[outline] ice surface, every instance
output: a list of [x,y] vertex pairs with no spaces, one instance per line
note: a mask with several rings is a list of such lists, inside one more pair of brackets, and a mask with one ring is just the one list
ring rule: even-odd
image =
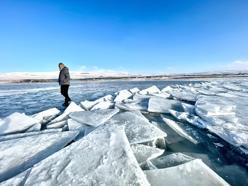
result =
[[29,170],[24,171],[21,173],[7,180],[0,183],[0,186],[19,186],[24,185],[25,179],[26,177],[29,173],[31,169],[27,169]]
[[52,123],[46,126],[47,129],[51,129],[62,128],[67,124],[67,120],[62,120],[64,121],[60,121],[58,122]]
[[38,120],[26,115],[23,113],[18,113],[16,112],[1,120],[0,121],[0,135],[4,135],[12,133],[22,132],[26,130],[34,125],[39,123],[39,121]]
[[107,109],[113,109],[114,107],[114,103],[110,101],[103,101],[101,102],[100,102],[93,106],[94,107],[90,109],[92,110]]
[[176,100],[166,99],[158,97],[152,97],[149,99],[148,110],[149,112],[160,113],[169,113],[170,108],[171,109],[178,110],[181,106],[180,102]]
[[139,92],[140,90],[140,89],[136,87],[129,90],[132,94]]
[[70,114],[70,118],[71,118],[80,123],[89,125],[95,127],[101,125],[108,120],[117,113],[119,112],[119,109],[104,109],[102,110],[84,111],[78,112],[74,112]]
[[161,169],[176,166],[180,165],[193,160],[195,158],[186,155],[182,153],[174,153],[167,155],[152,159],[150,161],[153,165],[155,167],[158,169]]
[[148,107],[148,105],[149,99],[145,98],[144,99],[140,99],[132,100],[125,101],[125,103],[116,103],[115,105],[116,107],[121,109],[130,111],[134,110],[147,111]]
[[189,123],[200,128],[206,128],[207,123],[197,116],[188,114],[189,113],[183,112],[178,112],[173,110],[169,110],[170,114],[176,118],[177,119],[181,121],[184,121]]
[[32,132],[28,132],[22,133],[12,134],[8,135],[0,136],[0,142],[2,141],[6,141],[8,140],[21,138],[30,136],[43,134],[48,133],[52,133],[61,132],[61,130],[59,129],[48,129],[50,130],[45,130]]
[[95,130],[87,136],[65,148],[52,155],[34,166],[26,180],[25,185],[53,185],[116,185],[114,186],[123,185],[149,185],[143,172],[140,168],[133,154],[123,129],[109,128],[102,128],[102,127]]
[[164,152],[164,150],[158,148],[152,147],[145,145],[139,144],[135,144],[131,146],[132,149],[137,160],[140,164],[146,161],[147,160],[155,158],[163,154]]
[[127,90],[122,90],[118,92],[116,98],[115,97],[114,102],[121,102],[126,99],[130,98],[133,94],[129,91]]
[[184,164],[173,167],[162,169],[149,170],[145,171],[147,178],[151,185],[156,186],[172,185],[177,186],[200,186],[198,185],[205,186],[224,186],[229,185],[228,183],[219,176],[199,159],[198,159],[190,161]]
[[144,94],[142,95],[149,94],[153,94],[160,93],[160,89],[154,85],[155,86],[152,86],[146,89],[140,91],[139,94]]
[[48,133],[44,134],[36,135],[5,141],[0,142],[0,181],[3,181],[14,176],[31,167],[38,162],[52,154],[62,148],[71,141],[78,135],[78,132],[61,132],[57,133]]
[[195,113],[195,107],[196,106],[185,103],[181,102],[184,112],[186,112],[190,114],[190,115],[194,115]]
[[96,105],[101,102],[107,101],[111,101],[112,103],[113,99],[113,96],[111,95],[107,95],[105,96],[93,101],[89,101],[87,100],[80,102],[80,104],[85,110],[89,110]]
[[164,122],[170,127],[177,133],[181,136],[193,143],[196,144],[199,142],[191,136],[182,128],[174,121],[169,119],[162,116],[161,116]]
[[73,112],[82,111],[84,111],[84,109],[83,109],[79,106],[73,102],[70,103],[70,104],[61,115],[52,120],[49,124],[59,122],[63,120],[66,120],[67,119],[69,114]]
[[60,110],[59,110],[56,108],[50,108],[52,109],[45,110],[33,115],[32,117],[36,119],[42,124],[46,123],[50,121],[55,118],[59,113],[60,115]]
[[162,131],[149,122],[140,112],[131,112],[127,111],[127,112],[118,113],[105,123],[106,125],[123,126],[125,127],[125,131],[127,136],[130,143],[131,144],[142,143],[152,141],[157,139],[166,137],[166,133]]

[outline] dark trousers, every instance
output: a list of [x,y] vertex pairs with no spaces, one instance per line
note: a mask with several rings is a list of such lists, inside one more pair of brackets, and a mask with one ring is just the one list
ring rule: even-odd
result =
[[71,100],[68,94],[69,86],[70,85],[61,85],[61,93],[65,98],[65,104],[68,104],[69,100],[70,102]]

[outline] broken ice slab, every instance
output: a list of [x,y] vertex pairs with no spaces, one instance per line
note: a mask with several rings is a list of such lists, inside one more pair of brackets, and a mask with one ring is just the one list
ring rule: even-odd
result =
[[64,121],[60,121],[58,122],[52,123],[46,126],[47,129],[52,129],[63,128],[66,124],[67,126],[67,120],[62,120]]
[[[176,166],[183,164],[190,161],[194,160],[194,158],[189,156],[182,153],[173,153],[168,155],[148,160],[152,163],[152,165],[158,169],[161,169]],[[148,166],[149,168],[149,163]]]
[[36,124],[39,124],[39,122],[38,120],[26,115],[23,113],[19,113],[16,112],[1,120],[0,121],[0,135],[4,135],[14,133],[23,132],[29,128]]
[[227,128],[224,126],[207,126],[208,130],[215,134],[230,144],[235,145],[233,146],[239,147],[243,145],[243,146],[247,145],[248,141],[248,134],[247,130],[241,130],[237,128]]
[[191,115],[195,115],[195,106],[193,105],[181,102],[181,104],[183,108],[184,112],[186,112],[190,114]]
[[36,119],[42,124],[46,123],[50,121],[56,117],[56,116],[60,114],[60,110],[59,110],[56,108],[50,108],[52,109],[45,110],[40,112],[33,115],[31,116]]
[[82,111],[83,111],[85,110],[73,102],[72,101],[68,107],[67,107],[63,113],[64,114],[62,114],[54,119],[50,122],[49,122],[48,126],[49,125],[53,123],[59,122],[63,120],[66,120],[67,119],[69,114],[73,112]]
[[197,94],[194,93],[189,90],[177,89],[173,89],[175,90],[171,91],[171,95],[175,98],[179,100],[187,101],[189,102],[193,102],[193,104],[196,100]]
[[22,138],[16,139],[0,142],[0,181],[3,181],[12,177],[31,167],[38,162],[54,153],[62,148],[74,139],[79,133],[74,131],[73,132],[69,131],[70,132],[49,133],[37,135],[30,136]]
[[8,135],[0,136],[0,142],[2,141],[6,141],[8,140],[21,138],[31,136],[43,134],[48,133],[52,133],[61,132],[61,130],[59,129],[48,129],[50,130],[46,130],[31,132],[27,132],[23,133],[13,134]]
[[115,105],[116,107],[121,109],[124,110],[130,111],[134,110],[147,111],[148,107],[148,103],[149,99],[145,99],[147,98],[144,99],[130,100],[120,103],[116,103]]
[[211,169],[200,160],[196,159],[189,162],[176,166],[168,168],[163,169],[159,169],[149,170],[144,171],[150,184],[154,186],[162,186],[166,185],[181,186],[210,186],[208,185],[215,186],[225,186],[229,185],[227,182],[218,175]]
[[116,98],[115,97],[114,102],[121,102],[126,99],[130,98],[130,97],[134,95],[129,91],[127,90],[122,90],[118,92]]
[[42,126],[39,122],[38,124],[36,124],[31,127],[24,132],[31,132],[40,131]]
[[69,115],[70,117],[71,118],[80,123],[89,125],[95,127],[101,125],[108,120],[117,113],[119,112],[119,109],[104,109],[102,110],[84,111],[78,112],[74,112]]
[[114,103],[111,101],[103,101],[101,102],[100,102],[93,106],[94,107],[89,110],[92,110],[107,109],[113,109],[114,107]]
[[143,172],[140,168],[133,154],[123,129],[109,128],[102,128],[102,127],[95,130],[87,136],[52,155],[34,166],[26,180],[25,185],[41,185],[39,184],[48,185],[113,185],[117,186],[122,185],[149,185],[149,184]]
[[128,90],[133,94],[134,94],[140,91],[140,89],[136,87]]
[[186,113],[187,112],[178,112],[174,110],[169,110],[169,113],[178,120],[181,121],[187,122],[199,128],[206,128],[207,125],[205,121],[203,121],[200,117]]
[[112,103],[113,99],[113,96],[111,95],[107,95],[105,96],[93,101],[89,101],[87,100],[80,102],[80,104],[85,110],[89,110],[94,106],[99,103],[105,101],[111,101]]
[[71,131],[75,131],[73,130],[79,131],[79,134],[75,140],[77,140],[81,138],[89,133],[95,129],[96,128],[85,124],[80,123],[72,119],[68,119],[67,121],[68,125],[68,129]]
[[24,185],[25,179],[28,175],[31,169],[27,169],[29,170],[24,171],[17,175],[11,178],[0,183],[0,186],[19,186]]
[[144,89],[140,91],[139,90],[139,94],[144,94],[142,95],[149,94],[153,94],[160,93],[160,89],[154,85],[155,86],[152,86],[146,89]]
[[166,99],[158,97],[152,97],[149,99],[148,110],[149,112],[158,113],[169,113],[170,108],[171,109],[176,110],[181,110],[181,106],[180,102],[176,100]]
[[198,141],[188,134],[187,131],[186,131],[178,124],[174,121],[164,117],[165,116],[161,116],[164,122],[170,127],[178,134],[191,142],[195,144],[199,143],[198,142]]
[[156,140],[157,139],[166,137],[166,133],[161,130],[152,124],[139,112],[138,111],[132,112],[126,111],[128,112],[121,112],[112,117],[111,119],[107,121],[103,127],[105,127],[109,125],[118,126],[124,126],[126,134],[131,145],[132,144],[143,143]]
[[164,152],[164,150],[158,148],[152,147],[145,145],[139,144],[135,144],[131,146],[132,149],[135,156],[137,160],[140,164],[146,161],[147,160],[155,158],[163,154]]

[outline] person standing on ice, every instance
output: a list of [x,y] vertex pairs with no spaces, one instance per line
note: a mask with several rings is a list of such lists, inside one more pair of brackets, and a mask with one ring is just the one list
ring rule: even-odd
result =
[[60,71],[58,80],[61,90],[60,88],[61,93],[65,98],[65,100],[63,106],[68,106],[70,101],[71,101],[70,96],[69,98],[68,92],[70,84],[70,77],[69,70],[63,63],[59,63],[59,66],[58,64]]

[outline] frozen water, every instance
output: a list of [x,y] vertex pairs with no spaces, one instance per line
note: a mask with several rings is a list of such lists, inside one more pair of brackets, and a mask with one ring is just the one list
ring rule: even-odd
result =
[[0,183],[0,186],[19,186],[24,185],[25,179],[26,177],[29,173],[31,169],[27,169],[29,170],[24,171],[21,173],[7,180]]
[[153,147],[152,147],[145,145],[139,144],[135,144],[131,146],[132,149],[137,160],[140,164],[150,159],[156,158],[157,157],[163,154],[164,152],[164,150]]
[[36,163],[47,157],[62,148],[71,141],[78,135],[78,132],[61,132],[57,133],[49,133],[37,135],[30,136],[17,139],[14,139],[0,142],[0,181],[3,181],[22,172],[23,171],[31,167]]
[[82,111],[84,111],[84,109],[83,109],[79,106],[73,102],[72,101],[68,107],[67,107],[63,113],[64,114],[62,114],[54,119],[48,124],[50,124],[62,121],[62,120],[66,120],[67,119],[69,114],[73,112]]
[[80,123],[89,125],[95,127],[101,125],[108,120],[117,113],[120,111],[117,109],[104,109],[102,110],[84,111],[78,112],[74,112],[70,114],[70,118],[71,118]]
[[5,118],[1,120],[0,121],[0,135],[4,135],[12,133],[22,132],[26,130],[36,124],[39,124],[39,121],[36,119],[26,115],[23,113],[18,113],[16,112]]
[[139,92],[141,90],[139,88],[135,87],[136,88],[131,88],[129,91],[133,94]]
[[147,98],[142,98],[144,99],[127,100],[123,103],[117,103],[114,105],[118,108],[125,110],[130,111],[134,110],[147,111],[148,107],[148,105],[149,99]]
[[125,127],[125,131],[127,136],[130,143],[131,144],[142,143],[152,141],[157,139],[166,137],[166,133],[162,131],[158,128],[156,127],[152,124],[148,122],[146,118],[143,117],[141,113],[137,112],[131,112],[127,111],[127,112],[118,113],[108,121],[107,120],[106,125],[123,126]]
[[153,94],[160,93],[160,89],[156,86],[155,87],[154,85],[146,89],[141,90],[139,93],[140,94],[144,94],[142,95],[149,94]]
[[48,109],[44,111],[42,111],[36,114],[35,114],[31,116],[39,121],[39,123],[43,124],[48,122],[55,118],[59,113],[60,115],[60,110],[59,110],[56,108],[50,108],[52,109]]
[[112,102],[113,100],[113,96],[111,95],[106,95],[106,96],[96,99],[98,100],[90,101],[87,100],[80,102],[80,105],[86,110],[91,110],[92,108],[93,107],[98,104],[102,102],[108,101],[106,102]]
[[103,101],[101,102],[100,102],[93,106],[94,107],[90,109],[92,110],[107,109],[113,109],[114,107],[114,103],[110,101]]
[[181,136],[185,138],[191,142],[195,144],[196,144],[199,142],[191,136],[184,130],[174,121],[169,119],[162,116],[163,121],[177,133]]
[[149,112],[162,113],[169,113],[169,110],[172,109],[177,110],[181,108],[181,106],[180,102],[176,100],[166,99],[159,97],[152,97],[149,99],[148,110]]
[[205,186],[222,186],[229,185],[227,182],[220,177],[212,170],[200,160],[196,159],[178,166],[162,169],[149,170],[145,171],[147,178],[151,185],[156,186],[170,185],[177,186],[200,186],[198,185]]
[[182,153],[174,153],[164,156],[162,156],[157,158],[151,159],[150,162],[151,163],[153,164],[153,167],[157,167],[155,168],[160,169],[171,167],[177,166],[193,160],[195,158],[186,155]]
[[34,166],[26,180],[25,185],[41,185],[39,184],[48,185],[117,185],[149,185],[143,172],[140,168],[133,154],[123,130],[110,128],[99,128],[80,140],[63,149],[42,161]]
[[122,90],[118,92],[116,98],[115,97],[114,102],[121,102],[126,99],[130,98],[133,94],[129,91],[127,90]]

